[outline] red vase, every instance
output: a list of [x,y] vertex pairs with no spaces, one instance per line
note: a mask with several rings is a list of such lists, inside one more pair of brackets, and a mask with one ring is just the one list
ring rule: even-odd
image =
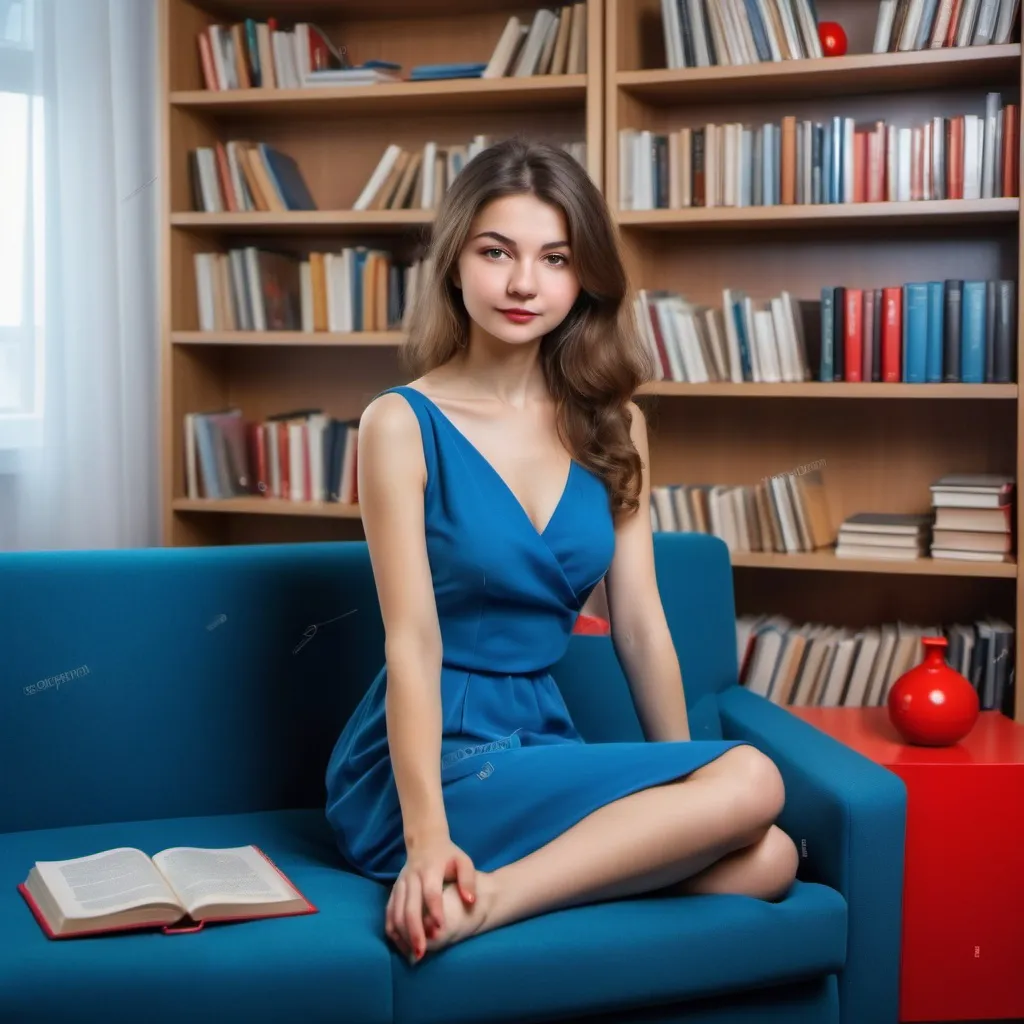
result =
[[926,746],[951,746],[967,735],[978,719],[979,702],[976,690],[965,677],[948,665],[945,659],[947,640],[943,637],[922,637],[925,653],[923,661],[900,677],[893,686],[888,697],[889,716],[896,729],[911,744]]
[[821,22],[818,27],[818,32],[824,57],[832,57],[845,55],[848,47],[848,40],[844,28],[837,22]]

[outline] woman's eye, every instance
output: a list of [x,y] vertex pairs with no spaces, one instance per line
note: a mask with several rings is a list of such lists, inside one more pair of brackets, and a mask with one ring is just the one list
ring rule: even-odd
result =
[[550,254],[547,259],[558,261],[555,265],[563,265],[567,262],[566,258],[562,255],[558,254]]
[[493,255],[496,254],[499,256],[503,255],[503,250],[496,248],[491,248],[484,251],[485,255],[492,258],[497,258]]

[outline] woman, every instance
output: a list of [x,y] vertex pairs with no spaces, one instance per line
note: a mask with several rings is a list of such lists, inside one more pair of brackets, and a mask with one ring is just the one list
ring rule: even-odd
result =
[[[358,491],[386,635],[386,664],[337,741],[327,772],[327,814],[344,857],[358,872],[393,884],[386,912],[385,934],[412,961],[463,938],[553,909],[664,889],[692,893],[738,893],[769,900],[784,896],[795,876],[797,857],[792,841],[774,825],[785,795],[776,766],[752,747],[731,741],[690,741],[680,670],[656,586],[649,508],[648,446],[644,418],[630,399],[649,369],[604,197],[576,161],[557,147],[509,139],[477,155],[454,180],[438,212],[425,283],[407,344],[419,378],[376,397],[361,416]],[[649,743],[584,744],[548,671],[564,654],[579,610],[600,581],[605,580],[613,641]]]

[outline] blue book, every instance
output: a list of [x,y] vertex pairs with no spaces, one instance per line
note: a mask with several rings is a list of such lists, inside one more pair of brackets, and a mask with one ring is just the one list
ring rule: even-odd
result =
[[962,292],[961,365],[961,381],[965,383],[985,383],[987,303],[986,299],[987,281],[964,281]]
[[926,367],[926,382],[931,383],[941,383],[943,379],[943,356],[945,317],[945,294],[944,281],[928,282],[928,329]]
[[903,357],[902,378],[905,383],[925,383],[929,326],[928,320],[929,308],[928,284],[923,283],[908,283],[903,286]]
[[832,382],[834,378],[835,315],[834,303],[835,297],[834,287],[822,287],[821,292],[821,350],[819,379],[823,382]]

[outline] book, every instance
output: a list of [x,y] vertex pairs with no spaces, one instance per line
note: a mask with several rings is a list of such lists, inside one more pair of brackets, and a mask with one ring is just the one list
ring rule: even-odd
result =
[[166,934],[200,931],[207,922],[236,921],[317,913],[316,909],[257,846],[250,845],[230,848],[170,847],[150,856],[137,848],[119,847],[71,859],[36,862],[18,888],[46,935],[53,939],[79,937],[132,929],[159,928]]

